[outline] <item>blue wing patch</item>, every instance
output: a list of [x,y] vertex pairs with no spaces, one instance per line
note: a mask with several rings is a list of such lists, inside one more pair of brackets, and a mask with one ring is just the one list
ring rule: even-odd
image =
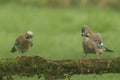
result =
[[104,48],[103,43],[99,43],[98,45],[97,43],[97,47],[101,49],[103,49]]

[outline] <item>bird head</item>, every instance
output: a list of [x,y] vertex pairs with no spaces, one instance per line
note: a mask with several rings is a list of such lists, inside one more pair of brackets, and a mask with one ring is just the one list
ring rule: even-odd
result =
[[82,36],[86,37],[90,37],[92,34],[90,30],[87,25],[83,25],[81,29],[82,32]]
[[26,39],[32,39],[33,35],[33,32],[32,31],[28,31],[25,33]]

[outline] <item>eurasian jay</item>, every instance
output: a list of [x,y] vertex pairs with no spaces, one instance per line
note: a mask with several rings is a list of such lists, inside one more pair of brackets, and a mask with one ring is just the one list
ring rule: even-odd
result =
[[13,47],[11,50],[11,52],[16,52],[17,51],[22,53],[27,52],[29,48],[33,46],[32,37],[33,39],[33,32],[31,31],[27,31],[25,34],[21,35],[17,38]]
[[82,43],[83,47],[83,50],[85,54],[86,57],[88,53],[89,54],[97,54],[97,55],[101,54],[105,51],[106,52],[112,52],[114,51],[107,49],[109,48],[104,47],[104,46],[101,40],[101,34],[99,33],[93,34],[90,30],[87,25],[83,25],[81,30],[82,32],[83,39]]

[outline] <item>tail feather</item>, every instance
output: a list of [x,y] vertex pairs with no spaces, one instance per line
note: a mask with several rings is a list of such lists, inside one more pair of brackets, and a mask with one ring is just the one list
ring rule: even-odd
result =
[[109,49],[105,47],[104,47],[106,52],[114,52],[114,51]]
[[16,52],[17,51],[15,47],[14,46],[11,50],[11,52]]

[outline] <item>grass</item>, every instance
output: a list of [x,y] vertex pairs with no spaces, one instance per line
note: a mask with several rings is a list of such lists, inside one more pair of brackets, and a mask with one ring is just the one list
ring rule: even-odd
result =
[[[87,8],[43,8],[32,6],[21,5],[12,3],[8,3],[10,4],[0,5],[0,54],[0,58],[12,57],[16,57],[19,55],[25,55],[27,54],[11,53],[10,54],[10,49],[11,49],[17,36],[24,33],[28,30],[32,30],[34,32],[34,36],[33,40],[34,44],[32,48],[28,52],[30,56],[34,56],[36,55],[44,57],[46,57],[49,59],[69,59],[82,58],[83,54],[81,41],[82,41],[81,35],[81,31],[80,30],[82,25],[85,24],[89,25],[93,32],[99,32],[103,34],[103,41],[106,46],[111,49],[115,51],[115,52],[110,54],[108,53],[101,55],[101,58],[109,58],[120,57],[119,51],[120,52],[119,46],[120,42],[119,32],[120,30],[120,25],[119,21],[120,17],[120,12],[114,10],[109,8],[101,9],[93,7]],[[99,80],[119,80],[120,76],[117,74],[105,74],[101,76],[97,76]],[[91,80],[93,79],[93,75],[83,75],[77,76],[77,75],[72,77],[72,80]],[[14,76],[15,80],[37,80],[37,78],[35,77],[31,79],[31,78],[22,77]],[[96,58],[96,55],[92,54],[85,57],[88,58]],[[45,79],[40,79],[43,80]]]

